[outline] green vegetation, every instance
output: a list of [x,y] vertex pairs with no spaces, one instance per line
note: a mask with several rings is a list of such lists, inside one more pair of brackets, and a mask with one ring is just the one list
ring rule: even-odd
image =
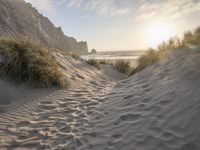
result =
[[184,36],[182,42],[184,46],[198,44],[200,44],[200,27],[196,28],[192,33],[192,31],[188,31],[184,33]]
[[116,62],[115,65],[116,68],[119,72],[129,75],[131,71],[131,67],[129,61],[126,61],[120,60]]
[[190,45],[195,45],[200,44],[200,26],[193,31],[188,31],[184,33],[183,39],[181,39],[177,37],[173,37],[171,38],[167,41],[165,41],[158,45],[159,46],[155,49],[151,49],[149,50],[143,55],[138,59],[138,65],[133,71],[131,74],[133,74],[144,69],[149,66],[153,64],[159,60],[165,55],[162,54],[164,54],[169,50],[174,50],[186,47]]
[[89,64],[97,68],[97,69],[101,69],[100,68],[99,62],[93,59],[91,59],[87,61]]
[[108,60],[102,60],[98,61],[100,63],[98,64],[109,65],[114,66],[114,62],[112,62]]
[[60,87],[64,87],[66,83],[63,74],[59,71],[58,66],[56,62],[53,57],[48,50],[44,48],[39,45],[35,44],[28,40],[20,39],[21,40],[17,40],[2,38],[0,40],[0,53],[3,57],[4,59],[3,63],[0,64],[0,71],[4,74],[11,79],[16,81],[19,82],[28,82],[31,86],[48,87],[55,86]]
[[132,70],[131,65],[130,67],[130,62],[128,61],[121,60],[117,61],[114,63],[104,60],[97,61],[97,60],[92,59],[87,61],[87,62],[91,65],[99,69],[100,69],[100,64],[104,65],[108,65],[113,66],[120,72],[127,75],[131,75],[130,74]]
[[110,63],[105,60],[100,60],[99,62],[100,64],[109,65],[109,64]]

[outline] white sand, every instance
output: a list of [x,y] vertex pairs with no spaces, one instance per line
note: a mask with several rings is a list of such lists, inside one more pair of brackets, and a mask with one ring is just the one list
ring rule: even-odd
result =
[[[27,99],[25,100],[20,100],[20,93],[23,94],[19,87],[18,95],[12,93],[17,88],[10,86],[6,82],[8,90],[0,91],[0,96],[3,92],[5,97],[11,94],[10,100],[12,103],[6,106],[4,110],[0,115],[0,148],[21,149],[55,149],[78,150],[200,150],[200,108],[200,77],[200,53],[192,48],[179,51],[145,70],[125,80],[118,82],[123,76],[110,68],[103,67],[103,71],[98,70],[79,59],[66,58],[60,54],[55,54],[61,65],[63,71],[69,79],[70,85],[70,89],[60,90],[55,90],[48,95],[48,90],[40,93],[38,99],[36,93],[29,90]],[[18,97],[18,102],[13,102]],[[11,93],[6,95],[5,91]],[[28,100],[33,95],[32,100]],[[1,85],[4,82],[0,81]]]

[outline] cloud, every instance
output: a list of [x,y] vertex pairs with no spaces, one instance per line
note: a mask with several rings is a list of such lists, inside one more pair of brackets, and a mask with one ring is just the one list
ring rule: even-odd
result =
[[70,0],[72,1],[68,1],[68,7],[72,7],[73,6],[77,7],[77,8],[81,6],[81,0]]
[[139,19],[147,19],[151,18],[156,15],[157,12],[155,11],[151,11],[153,12],[143,12],[136,18]]
[[120,30],[119,29],[107,28],[106,27],[105,31],[111,33],[120,33]]
[[80,18],[89,18],[91,16],[87,15],[81,15]]
[[69,7],[82,8],[86,10],[91,11],[103,16],[120,16],[125,15],[130,13],[132,11],[129,8],[120,6],[117,2],[117,0],[60,0],[60,2],[58,3],[64,4],[64,3]]
[[138,9],[138,14],[137,19],[150,19],[154,17],[160,16],[165,17],[172,19],[178,19],[183,18],[192,13],[200,13],[200,1],[190,0],[142,0]]
[[68,7],[85,9],[85,10],[96,13],[99,15],[106,16],[120,16],[129,14],[131,12],[130,8],[124,6],[120,6],[120,2],[117,0],[24,0],[34,5],[39,11],[46,12],[51,12],[51,13],[55,11],[54,5],[65,5]]

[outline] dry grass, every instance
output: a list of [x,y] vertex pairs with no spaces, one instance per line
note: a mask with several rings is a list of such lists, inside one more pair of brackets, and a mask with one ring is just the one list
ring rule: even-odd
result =
[[115,61],[115,66],[118,71],[125,74],[129,75],[131,73],[131,69],[130,62],[128,61],[120,60],[116,62]]
[[149,50],[138,59],[138,64],[136,68],[135,68],[131,74],[133,74],[144,69],[149,66],[153,64],[160,59],[160,56],[159,51],[153,50],[155,49],[151,49]]
[[87,63],[97,68],[97,69],[101,69],[100,68],[99,62],[93,59],[91,59],[87,61]]
[[200,44],[200,26],[193,31],[188,31],[184,33],[183,39],[181,39],[177,37],[173,37],[171,38],[167,41],[165,41],[158,45],[159,46],[155,49],[151,49],[149,50],[143,55],[138,59],[138,65],[133,71],[131,74],[133,74],[144,69],[153,64],[160,59],[161,59],[164,53],[169,50],[174,50],[179,49],[185,47],[189,45],[195,45]]
[[110,64],[105,60],[101,60],[100,59],[99,64],[108,65]]
[[4,61],[1,65],[1,72],[2,72],[7,76],[13,80],[20,82],[27,82],[32,86],[48,87],[55,86],[60,87],[64,87],[66,83],[63,74],[59,71],[58,66],[56,62],[48,50],[28,40],[21,39],[19,40],[14,40],[6,38],[1,38],[0,41],[0,54],[4,57]]

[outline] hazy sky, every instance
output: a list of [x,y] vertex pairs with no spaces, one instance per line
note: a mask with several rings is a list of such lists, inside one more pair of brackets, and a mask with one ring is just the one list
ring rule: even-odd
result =
[[48,17],[56,26],[61,26],[66,35],[75,37],[78,40],[84,40],[88,42],[89,49],[94,48],[98,50],[122,50],[141,49],[145,49],[151,46],[155,46],[159,42],[166,39],[170,36],[177,35],[181,35],[182,32],[188,29],[192,29],[200,24],[200,0],[25,0],[32,3],[43,15]]

